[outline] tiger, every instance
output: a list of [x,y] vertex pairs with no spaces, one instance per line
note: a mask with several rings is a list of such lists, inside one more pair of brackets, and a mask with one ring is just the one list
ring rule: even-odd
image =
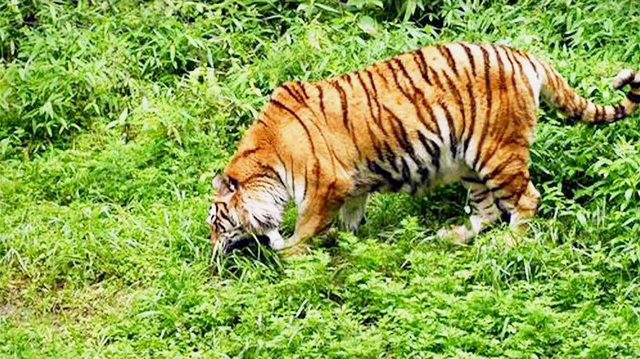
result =
[[[529,169],[530,153],[541,99],[573,120],[592,124],[611,123],[630,115],[640,104],[640,74],[627,68],[614,77],[614,89],[630,86],[625,98],[616,105],[599,105],[579,95],[551,65],[530,53],[499,44],[462,42],[432,45],[398,55],[355,72],[313,82],[289,81],[276,88],[252,124],[247,128],[223,174],[216,176],[212,182],[215,193],[206,221],[210,228],[210,241],[215,251],[226,252],[230,245],[246,236],[261,237],[275,250],[289,256],[309,251],[311,238],[322,232],[336,214],[345,229],[356,232],[363,221],[368,195],[375,192],[408,192],[415,195],[442,185],[460,181],[468,192],[472,208],[468,223],[441,229],[437,234],[464,245],[505,214],[511,228],[521,228],[536,212],[541,196],[532,182]],[[285,241],[279,229],[288,202],[294,202],[298,210],[294,234]]]

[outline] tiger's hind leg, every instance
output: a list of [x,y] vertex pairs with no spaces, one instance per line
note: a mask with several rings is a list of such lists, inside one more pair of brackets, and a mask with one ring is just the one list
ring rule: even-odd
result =
[[474,177],[467,177],[462,180],[463,185],[469,190],[471,203],[474,207],[470,219],[471,228],[470,229],[465,225],[454,226],[452,229],[444,229],[439,232],[439,236],[453,239],[454,243],[459,244],[466,244],[483,231],[500,217],[500,212],[496,204],[491,190],[481,181]]
[[540,198],[540,194],[531,182],[527,163],[528,159],[528,150],[525,156],[516,152],[506,152],[506,155],[498,158],[502,158],[502,162],[491,169],[486,169],[484,178],[487,186],[491,191],[501,210],[510,214],[510,226],[515,229],[521,230],[525,228],[525,222],[536,214]]
[[340,217],[342,225],[346,228],[354,233],[358,231],[359,227],[365,223],[365,208],[368,196],[367,194],[359,196],[347,198],[344,203],[340,209]]

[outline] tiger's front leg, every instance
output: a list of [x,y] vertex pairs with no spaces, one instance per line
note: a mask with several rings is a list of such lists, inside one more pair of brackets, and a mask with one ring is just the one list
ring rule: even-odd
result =
[[277,251],[283,249],[285,246],[285,241],[284,239],[277,228],[273,228],[265,232],[264,235],[268,237],[269,239],[269,246],[273,249]]
[[[308,243],[309,239],[318,234],[323,230],[328,223],[330,218],[340,209],[352,187],[351,179],[343,177],[334,178],[335,173],[330,175],[331,181],[321,181],[322,175],[308,182],[308,188],[305,199],[298,206],[298,215],[295,232],[284,244],[284,248],[281,250],[284,256],[291,256],[308,252],[309,248]],[[312,181],[320,181],[323,182],[316,186]]]
[[282,250],[283,254],[288,257],[309,252],[308,240],[315,235],[321,232],[331,216],[336,212],[337,208],[327,203],[312,203],[305,208],[299,215],[294,234],[289,239],[284,242],[284,246]]

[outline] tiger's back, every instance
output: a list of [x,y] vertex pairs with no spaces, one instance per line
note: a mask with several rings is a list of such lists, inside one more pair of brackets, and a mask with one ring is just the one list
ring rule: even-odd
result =
[[[400,55],[360,71],[313,83],[289,82],[276,89],[256,122],[247,132],[225,174],[244,186],[245,193],[237,205],[242,207],[251,192],[253,198],[263,197],[277,186],[299,205],[298,227],[287,247],[294,247],[321,229],[331,214],[340,209],[342,220],[348,228],[356,229],[362,218],[367,194],[374,191],[406,191],[414,193],[439,184],[460,180],[471,192],[471,199],[476,209],[471,218],[472,228],[456,227],[450,232],[458,241],[465,242],[498,217],[501,210],[509,211],[514,225],[534,214],[540,196],[528,177],[529,148],[532,143],[540,94],[569,115],[590,122],[612,122],[635,110],[640,99],[640,76],[629,70],[623,71],[616,80],[617,89],[629,83],[632,88],[625,100],[616,106],[596,105],[578,95],[552,67],[528,54],[503,46],[458,43],[428,47]],[[270,203],[273,221],[247,227],[250,231],[265,232],[264,228],[278,227],[282,203],[265,199],[257,202]],[[259,184],[270,182],[271,190]],[[255,212],[244,205],[246,213]]]

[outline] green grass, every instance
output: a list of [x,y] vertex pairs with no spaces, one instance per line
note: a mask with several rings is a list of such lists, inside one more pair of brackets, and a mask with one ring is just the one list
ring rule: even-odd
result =
[[[212,262],[204,220],[212,193],[209,180],[224,167],[242,133],[275,87],[286,80],[311,80],[354,70],[397,53],[433,43],[460,40],[501,42],[548,58],[580,92],[604,103],[616,103],[625,95],[610,88],[610,80],[624,67],[640,68],[640,8],[635,0],[599,1],[357,0],[344,5],[333,1],[224,0],[207,2],[19,0],[0,3],[0,356],[5,357],[337,357],[372,357],[638,358],[640,347],[640,115],[615,124],[597,127],[566,123],[555,111],[543,109],[533,152],[532,176],[543,196],[541,210],[519,248],[509,248],[503,243],[510,230],[501,224],[478,238],[472,247],[458,247],[430,237],[443,225],[465,221],[466,193],[458,186],[443,188],[420,199],[401,195],[375,195],[367,209],[368,221],[358,236],[341,232],[335,245],[319,243],[311,255],[284,262],[267,249],[252,248],[237,252],[221,262]],[[293,211],[288,211],[284,231],[290,233],[294,224]]]

